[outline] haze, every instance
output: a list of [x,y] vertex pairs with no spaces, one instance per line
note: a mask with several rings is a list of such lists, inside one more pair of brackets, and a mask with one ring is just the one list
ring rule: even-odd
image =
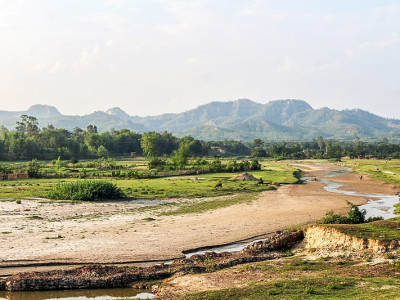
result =
[[371,0],[335,1],[283,1],[231,0],[215,1],[207,0],[189,1],[59,0],[40,0],[34,1],[0,0],[0,110],[24,110],[34,104],[52,104],[65,114],[83,114],[118,106],[132,115],[150,115],[187,110],[212,101],[223,101],[246,98],[263,103],[271,100],[292,98],[306,100],[315,108],[327,106],[334,109],[361,108],[386,117],[400,118],[400,48],[399,44],[400,24],[400,1]]

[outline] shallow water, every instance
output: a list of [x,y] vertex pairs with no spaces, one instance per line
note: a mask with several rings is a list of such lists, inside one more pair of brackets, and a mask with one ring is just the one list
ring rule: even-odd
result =
[[194,255],[198,255],[204,254],[207,252],[214,252],[218,253],[227,252],[238,252],[242,250],[249,245],[255,242],[262,241],[266,240],[266,238],[261,238],[253,240],[240,242],[232,243],[227,245],[215,246],[215,247],[199,249],[185,253],[185,258],[189,258]]
[[[359,196],[368,198],[368,203],[359,206],[360,209],[364,209],[366,212],[366,217],[381,217],[385,219],[392,218],[398,216],[394,212],[394,204],[399,203],[399,198],[397,195],[393,195],[370,193],[366,193],[349,191],[341,190],[339,189],[347,185],[344,184],[333,182],[327,179],[322,179],[319,181],[325,184],[324,190],[329,192],[338,193],[351,196]],[[324,177],[333,177],[346,174],[349,170],[345,170],[342,172],[333,172]]]
[[63,300],[83,300],[94,299],[99,300],[122,299],[153,299],[155,294],[148,293],[148,291],[126,288],[121,288],[117,289],[104,289],[82,290],[73,290],[51,291],[27,292],[0,292],[0,300],[50,300],[48,299],[56,300],[54,299]]

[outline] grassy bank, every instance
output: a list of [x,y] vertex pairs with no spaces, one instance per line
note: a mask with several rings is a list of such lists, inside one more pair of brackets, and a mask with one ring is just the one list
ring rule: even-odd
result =
[[378,265],[361,265],[359,261],[350,261],[343,259],[332,259],[328,257],[311,261],[303,258],[296,257],[277,261],[264,262],[252,264],[247,264],[231,268],[226,271],[221,271],[221,277],[230,278],[234,276],[236,283],[243,286],[223,289],[216,291],[206,291],[182,296],[182,299],[399,299],[400,274],[398,264],[390,263]]
[[[259,185],[254,181],[242,181],[233,179],[241,173],[215,173],[211,174],[203,174],[196,176],[178,176],[166,178],[142,179],[118,179],[104,178],[104,180],[115,183],[117,187],[122,188],[128,197],[135,198],[162,199],[177,197],[193,198],[206,197],[211,197],[241,193],[255,193],[270,189],[271,185]],[[30,197],[46,197],[47,192],[59,182],[70,182],[84,179],[21,179],[15,180],[0,181],[0,199],[18,199]],[[263,170],[249,172],[257,178],[263,177],[264,182],[273,184],[290,183],[296,183],[298,180],[295,175],[296,169],[287,165],[281,164],[267,163],[263,165]],[[222,188],[215,188],[216,183],[222,183]]]
[[322,225],[326,227],[331,227],[335,228],[341,232],[348,235],[355,236],[359,238],[365,238],[379,240],[400,240],[400,217],[390,219],[372,222],[368,223],[358,224],[328,224]]

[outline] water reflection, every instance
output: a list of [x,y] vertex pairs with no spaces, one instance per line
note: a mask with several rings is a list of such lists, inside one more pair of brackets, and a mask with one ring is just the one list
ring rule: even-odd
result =
[[97,299],[95,300],[124,299],[153,299],[154,295],[145,290],[131,289],[127,288],[123,289],[121,288],[119,289],[105,289],[83,290],[74,290],[52,291],[24,292],[0,292],[0,300],[49,300],[51,299],[80,300]]

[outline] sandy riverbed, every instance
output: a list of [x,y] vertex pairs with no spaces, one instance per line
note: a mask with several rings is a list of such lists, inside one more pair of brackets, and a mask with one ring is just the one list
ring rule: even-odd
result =
[[[305,185],[285,185],[274,191],[268,191],[261,193],[258,199],[248,204],[241,204],[200,214],[191,214],[175,216],[158,216],[155,210],[137,210],[143,205],[132,202],[88,203],[84,204],[41,203],[35,200],[23,200],[21,205],[14,202],[0,202],[0,276],[28,269],[27,267],[16,268],[12,266],[36,263],[110,263],[153,260],[163,260],[182,257],[182,250],[231,242],[285,228],[291,225],[311,223],[323,217],[326,212],[332,209],[345,213],[348,209],[345,200],[349,200],[356,204],[366,203],[366,198],[350,196],[327,192],[322,189],[324,185],[317,180]],[[348,185],[342,189],[391,194],[396,194],[398,188],[367,177],[360,180],[357,174],[349,174],[329,179]],[[307,176],[321,177],[336,169],[334,165],[306,164],[296,166],[304,169]],[[156,220],[150,221],[143,220],[150,217]]]

